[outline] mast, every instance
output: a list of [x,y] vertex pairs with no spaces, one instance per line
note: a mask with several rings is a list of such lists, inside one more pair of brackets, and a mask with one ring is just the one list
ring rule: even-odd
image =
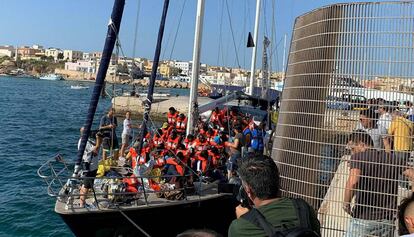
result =
[[284,36],[284,46],[283,55],[282,66],[282,70],[281,70],[283,74],[282,75],[282,81],[284,81],[285,77],[285,72],[286,68],[285,70],[286,53],[287,37],[286,33]]
[[197,101],[198,85],[199,72],[200,62],[200,55],[201,47],[202,33],[204,13],[204,9],[205,1],[203,0],[198,0],[196,18],[195,35],[194,39],[193,58],[192,77],[190,94],[189,107],[188,117],[187,132],[186,130],[187,135],[192,133],[194,130],[195,121],[198,116],[198,105]]
[[256,3],[256,13],[255,20],[254,39],[254,44],[252,56],[251,72],[250,79],[250,84],[248,94],[252,95],[253,94],[254,82],[255,73],[256,63],[257,45],[258,39],[258,33],[260,14],[260,8],[261,0],[257,0]]
[[265,99],[268,97],[268,93],[269,83],[268,85],[269,80],[269,76],[268,61],[267,50],[270,43],[269,39],[265,36],[264,35],[263,46],[262,65],[262,86],[261,84],[262,90],[262,98]]
[[141,151],[144,137],[147,132],[147,125],[149,118],[151,107],[153,100],[153,94],[155,85],[155,81],[157,76],[157,72],[161,50],[162,42],[164,31],[165,23],[167,15],[169,3],[169,0],[165,0],[164,3],[162,15],[159,29],[157,43],[154,57],[153,62],[151,75],[149,83],[147,97],[145,103],[145,109],[143,117],[143,121],[139,140],[140,142],[138,151]]
[[92,126],[93,120],[99,100],[100,94],[104,85],[105,78],[112,54],[119,30],[125,3],[125,0],[115,0],[110,20],[108,25],[108,29],[105,43],[102,55],[101,62],[97,74],[94,88],[89,107],[87,116],[86,121],[84,125],[84,132],[81,139],[81,143],[77,155],[76,165],[81,165],[82,158],[90,132]]

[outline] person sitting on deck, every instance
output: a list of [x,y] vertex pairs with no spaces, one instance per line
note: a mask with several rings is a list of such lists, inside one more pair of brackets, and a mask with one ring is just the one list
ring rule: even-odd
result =
[[179,113],[174,107],[170,107],[169,110],[169,112],[167,114],[167,121],[168,125],[172,126],[173,127],[174,127],[177,119],[179,115]]
[[166,136],[164,136],[162,129],[157,129],[152,139],[152,145],[153,147],[157,147],[158,145],[162,144],[167,140]]
[[169,124],[165,122],[165,124],[164,122],[161,128],[162,132],[162,134],[165,142],[167,140],[168,136],[169,136],[171,131],[173,130],[173,126],[169,126]]
[[175,130],[173,130],[170,135],[166,143],[166,148],[170,150],[175,151],[177,148],[178,144],[180,144],[180,140],[181,138],[177,133]]
[[175,127],[176,131],[180,134],[185,134],[187,125],[187,119],[185,115],[181,113],[178,117],[176,121]]

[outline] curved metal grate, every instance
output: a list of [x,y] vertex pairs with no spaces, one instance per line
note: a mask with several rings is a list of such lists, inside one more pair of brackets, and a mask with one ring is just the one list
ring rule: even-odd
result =
[[[355,160],[350,160],[347,147],[349,135],[359,128],[370,134],[377,151],[386,151],[386,146],[383,139],[394,142],[390,152],[392,160],[404,155],[403,163],[382,164],[369,160],[361,163],[360,183],[352,190],[359,195],[359,200],[353,200],[352,206],[365,210],[390,211],[395,215],[397,206],[403,197],[409,195],[411,182],[400,173],[411,166],[409,157],[412,150],[410,126],[411,104],[414,100],[414,2],[385,2],[381,3],[356,3],[332,5],[315,10],[297,18],[294,26],[277,128],[274,136],[273,157],[277,163],[281,173],[282,191],[284,195],[301,197],[307,200],[317,211],[323,230],[322,236],[341,236],[350,229],[349,221],[366,218],[354,213],[354,219],[342,209],[350,169],[349,164],[355,169]],[[362,198],[373,197],[365,193],[374,193],[379,190],[384,199],[373,204]],[[379,108],[394,112],[393,117],[379,114]],[[404,149],[395,143],[402,142],[409,143],[409,149]],[[369,118],[365,121],[361,120],[361,114],[368,114]],[[378,214],[372,214],[373,223],[379,218]],[[389,226],[396,226],[396,218],[391,220]],[[380,188],[372,188],[374,180],[384,181],[374,184]],[[409,125],[405,126],[400,121],[408,121]],[[357,236],[365,235],[361,231]],[[396,126],[397,130],[389,129]],[[396,203],[388,205],[383,203]]]

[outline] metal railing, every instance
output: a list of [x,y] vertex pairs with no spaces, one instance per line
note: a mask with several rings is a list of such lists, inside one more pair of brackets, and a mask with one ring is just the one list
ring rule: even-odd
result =
[[[132,202],[135,206],[146,205],[150,205],[151,201],[147,199],[150,194],[153,194],[163,198],[169,199],[168,194],[173,191],[176,193],[181,192],[181,196],[178,200],[186,199],[190,196],[203,197],[208,189],[215,185],[215,183],[210,183],[202,177],[193,174],[177,175],[153,175],[131,176],[133,170],[128,167],[111,166],[111,170],[116,170],[123,174],[127,173],[127,175],[108,176],[96,177],[83,177],[82,172],[77,176],[73,176],[73,165],[67,164],[62,155],[58,154],[46,161],[37,171],[38,176],[44,180],[47,186],[47,192],[49,196],[57,198],[58,202],[65,203],[65,209],[74,209],[74,200],[77,200],[84,195],[79,193],[82,182],[88,179],[94,179],[93,187],[88,195],[94,198],[93,202],[96,208],[100,208],[99,202],[106,202],[118,206],[126,205],[130,206]],[[190,176],[197,177],[200,179],[191,186],[186,182],[181,182],[182,186],[178,188],[164,181],[165,179],[178,178],[188,180]],[[134,192],[125,191],[125,184],[122,180],[125,179],[135,179],[137,183],[136,187],[138,191]],[[150,180],[156,180],[160,190],[154,190],[149,184]],[[113,191],[109,189],[103,189],[103,185],[119,188]],[[143,200],[140,204],[139,200]],[[125,199],[129,199],[127,202]]]

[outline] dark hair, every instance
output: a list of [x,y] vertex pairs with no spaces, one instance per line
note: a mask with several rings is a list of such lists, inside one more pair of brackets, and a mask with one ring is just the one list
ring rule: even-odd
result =
[[274,161],[269,157],[265,155],[259,154],[250,154],[241,164],[239,168],[238,173],[243,182],[249,186],[256,197],[262,200],[271,199],[279,197],[280,185],[279,186],[280,181],[279,172],[277,167]]
[[375,146],[374,145],[373,141],[370,135],[363,130],[356,130],[350,135],[348,141],[351,141],[355,143],[363,143],[371,147]]
[[194,139],[194,135],[190,134],[188,134],[187,137],[187,139]]
[[175,112],[177,110],[173,107],[171,107],[170,106],[169,111],[171,111]]
[[398,215],[399,225],[399,234],[402,235],[409,234],[408,229],[406,225],[404,220],[405,218],[405,213],[408,206],[414,202],[414,195],[411,195],[410,197],[403,199],[399,207]]
[[218,237],[222,237],[222,235],[218,233],[213,230],[207,229],[203,229],[199,230],[195,229],[189,229],[191,230],[186,230],[186,231],[177,235],[176,237],[205,237],[211,235],[209,236]]
[[361,110],[360,115],[363,115],[370,119],[376,119],[377,117],[375,111],[371,109],[367,109],[365,110]]

